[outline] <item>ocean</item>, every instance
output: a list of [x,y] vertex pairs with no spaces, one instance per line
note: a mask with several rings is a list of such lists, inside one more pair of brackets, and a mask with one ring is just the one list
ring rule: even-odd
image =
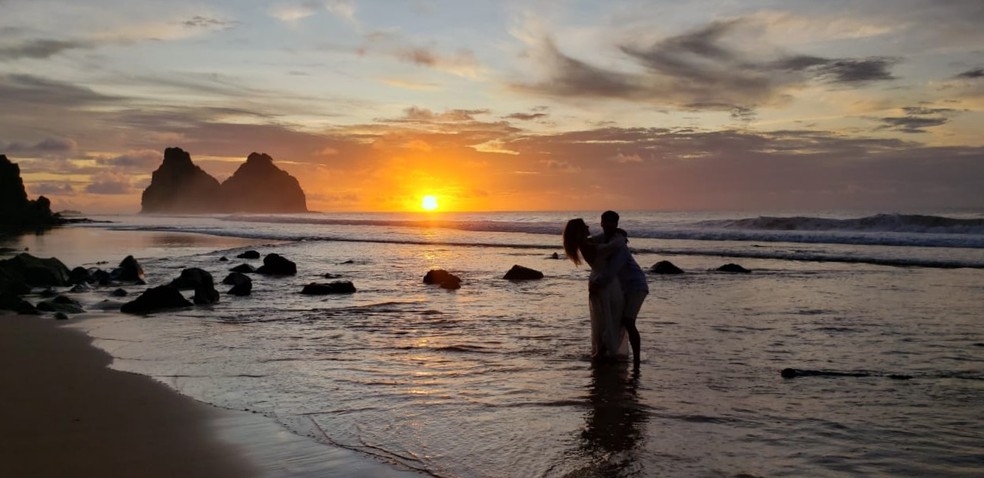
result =
[[[583,216],[596,231],[600,211],[555,213],[333,214],[198,216],[114,216],[0,244],[62,259],[69,266],[112,267],[130,253],[142,263],[149,286],[167,283],[187,267],[205,268],[219,283],[233,266],[263,262],[235,258],[246,249],[279,254],[298,264],[296,277],[253,276],[253,295],[243,298],[223,294],[219,303],[138,317],[116,313],[122,299],[108,297],[112,287],[74,295],[92,313],[78,324],[114,357],[113,368],[148,375],[193,398],[225,408],[262,413],[301,435],[434,477],[785,476],[981,476],[984,466],[984,213],[911,215],[830,213],[790,214],[620,212],[635,258],[645,268],[666,259],[686,271],[678,275],[649,275],[650,293],[639,315],[643,361],[637,374],[626,364],[592,365],[590,357],[586,269],[564,260],[559,236],[567,219]],[[305,283],[351,280],[358,292],[339,296],[300,295]],[[461,289],[450,291],[422,283],[426,271],[440,268],[462,277]],[[501,278],[515,263],[544,272],[542,281],[511,282]],[[738,263],[752,273],[734,274],[715,270],[726,263]],[[793,379],[779,375],[786,367],[803,372]],[[124,286],[134,296],[147,286]]]

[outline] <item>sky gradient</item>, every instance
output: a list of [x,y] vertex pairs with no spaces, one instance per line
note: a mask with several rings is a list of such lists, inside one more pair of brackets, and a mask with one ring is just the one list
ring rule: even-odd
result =
[[19,164],[29,195],[50,197],[54,209],[77,209],[89,213],[139,211],[141,194],[168,147],[183,147],[198,165],[222,181],[254,151],[266,153],[302,183],[309,209],[323,211],[401,211],[418,209],[423,195],[436,195],[442,210],[844,210],[911,212],[984,209],[984,1],[889,0],[841,1],[357,1],[109,1],[0,0],[0,153]]

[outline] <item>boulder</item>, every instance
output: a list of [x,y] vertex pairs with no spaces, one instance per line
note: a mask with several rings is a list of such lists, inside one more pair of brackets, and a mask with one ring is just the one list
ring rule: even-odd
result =
[[225,212],[293,213],[307,212],[305,195],[296,178],[273,164],[273,159],[267,154],[254,152],[249,155],[246,161],[227,179],[222,183],[220,188]]
[[241,264],[237,266],[230,269],[231,272],[246,273],[253,273],[257,271],[252,265],[246,264]]
[[57,296],[50,300],[39,302],[36,307],[38,311],[51,312],[76,313],[83,313],[84,310],[79,302],[64,296]]
[[207,305],[217,303],[219,302],[219,292],[213,287],[200,286],[195,289],[195,293],[193,299],[194,303],[200,305]]
[[232,295],[241,296],[251,295],[252,282],[251,278],[242,273],[234,272],[228,275],[223,281],[223,284],[234,285],[227,293]]
[[502,279],[519,281],[522,280],[535,280],[542,279],[545,275],[541,272],[533,269],[518,265],[514,265],[504,276]]
[[435,269],[427,272],[424,277],[423,282],[426,284],[436,284],[445,289],[452,290],[460,289],[461,279],[457,276],[450,273],[442,269]]
[[112,292],[110,296],[117,297],[124,297],[128,295],[127,291],[121,288],[118,288]]
[[144,314],[166,309],[174,308],[187,307],[193,305],[181,293],[177,288],[166,285],[146,289],[137,299],[122,305],[121,312],[135,314]]
[[44,259],[35,257],[27,253],[21,253],[11,258],[0,261],[0,271],[5,279],[0,282],[6,282],[8,287],[15,282],[22,282],[28,286],[37,287],[64,286],[69,285],[70,270],[57,258],[50,258]]
[[70,271],[69,276],[69,282],[73,284],[82,284],[84,283],[89,284],[95,282],[94,278],[88,269],[81,267],[76,267]]
[[297,271],[295,263],[275,253],[272,253],[265,256],[263,260],[264,264],[255,271],[259,273],[271,275],[295,275]]
[[105,286],[110,284],[112,280],[112,277],[110,273],[104,270],[96,268],[90,268],[89,271],[94,281],[101,286]]
[[732,263],[728,263],[716,269],[716,270],[721,272],[736,273],[744,273],[746,274],[751,272],[751,271],[737,264]]
[[329,283],[311,283],[305,286],[300,294],[311,295],[345,294],[355,293],[356,289],[351,281],[337,281]]
[[685,272],[675,265],[668,261],[659,261],[650,268],[650,272],[656,274],[681,274]]
[[82,282],[83,283],[78,283],[73,286],[69,291],[73,293],[91,292],[94,289],[88,283]]
[[38,315],[40,312],[29,302],[15,295],[0,292],[0,310],[8,310],[13,311],[19,314],[30,315]]
[[261,256],[259,252],[254,250],[248,250],[236,256],[237,258],[244,259],[259,259]]
[[230,260],[227,257],[223,256],[221,257],[220,257],[218,261],[221,262],[227,262]]
[[153,172],[150,185],[143,191],[141,202],[142,208],[141,213],[196,213],[221,212],[220,185],[218,181],[192,162],[190,154],[179,148],[167,148],[164,152],[163,161],[159,168]]
[[180,273],[179,277],[171,281],[169,285],[180,290],[189,290],[196,289],[203,286],[208,287],[214,287],[214,281],[212,275],[208,272],[199,268],[186,268]]
[[144,272],[141,265],[139,263],[132,255],[128,255],[110,274],[112,280],[127,282],[139,282],[143,280],[144,276]]
[[61,312],[56,312],[54,315],[54,319],[57,320],[68,320],[69,318],[65,313]]

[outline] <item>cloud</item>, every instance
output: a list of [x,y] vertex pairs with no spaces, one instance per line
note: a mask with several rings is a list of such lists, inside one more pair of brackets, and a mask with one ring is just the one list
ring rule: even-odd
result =
[[514,113],[505,116],[505,118],[518,120],[525,121],[530,121],[542,119],[548,117],[549,115],[545,113]]
[[270,7],[268,14],[272,17],[283,22],[289,23],[293,23],[303,19],[314,15],[320,10],[321,6],[317,1],[307,1],[302,3],[293,3],[289,4],[285,3],[276,4]]
[[224,30],[233,28],[239,25],[241,22],[214,18],[197,15],[181,22],[183,26],[191,28],[212,29],[220,29]]
[[154,170],[162,162],[162,153],[154,150],[142,150],[140,151],[133,151],[120,155],[96,160],[102,164],[111,167],[116,170],[132,171],[144,173]]
[[0,46],[0,60],[39,59],[46,59],[66,51],[78,49],[89,49],[94,48],[94,44],[86,41],[70,40],[35,39],[8,46]]
[[885,128],[892,129],[907,133],[922,133],[926,132],[926,128],[930,127],[939,126],[947,123],[949,119],[942,117],[926,117],[914,116],[896,117],[889,117],[881,118],[880,121],[886,125]]
[[984,67],[980,67],[974,69],[968,70],[960,73],[955,76],[955,78],[962,79],[979,79],[984,78]]
[[111,195],[117,195],[130,194],[136,191],[132,185],[129,177],[122,174],[111,172],[102,172],[93,176],[92,180],[85,188],[85,192],[94,194]]
[[741,41],[731,37],[748,36],[758,31],[754,21],[744,18],[712,22],[702,27],[647,43],[630,42],[617,45],[624,69],[602,68],[564,54],[550,37],[542,37],[534,46],[533,59],[546,68],[546,78],[538,82],[513,84],[521,91],[564,98],[610,98],[681,107],[730,111],[738,109],[739,117],[746,118],[751,108],[785,102],[790,92],[813,83],[861,86],[868,83],[895,79],[889,69],[900,60],[888,57],[848,58],[826,58],[815,56],[766,54],[739,49],[739,45],[749,44],[746,38]]
[[[21,104],[31,109],[35,109],[41,106],[52,106],[64,108],[103,103],[119,99],[112,96],[104,95],[88,88],[31,75],[21,74],[0,75],[0,106],[8,107],[13,104]],[[6,113],[14,113],[8,109]]]
[[68,138],[47,138],[38,142],[34,143],[15,142],[9,143],[0,142],[0,153],[5,152],[8,154],[12,154],[29,156],[40,155],[44,156],[55,155],[65,155],[75,153],[78,148],[76,141]]
[[29,189],[32,195],[73,195],[75,191],[74,187],[68,182],[57,183],[53,182],[43,182],[45,183],[32,184]]

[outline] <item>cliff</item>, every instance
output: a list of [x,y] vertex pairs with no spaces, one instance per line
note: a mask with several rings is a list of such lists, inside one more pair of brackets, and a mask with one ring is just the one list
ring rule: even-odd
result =
[[154,172],[151,183],[143,193],[142,202],[142,213],[218,213],[235,212],[280,213],[307,212],[305,195],[297,180],[289,174],[275,166],[271,157],[265,154],[252,153],[231,177],[221,184],[214,178],[193,163],[189,154],[179,148],[166,148],[163,164]]
[[225,202],[225,211],[232,212],[286,213],[307,212],[305,195],[296,178],[275,166],[272,158],[268,155],[254,152],[248,156],[247,161],[230,177],[221,184],[221,193]]
[[0,225],[19,227],[30,227],[56,225],[64,222],[58,214],[52,213],[49,200],[42,195],[36,200],[29,200],[20,173],[19,165],[11,162],[5,155],[0,154]]

